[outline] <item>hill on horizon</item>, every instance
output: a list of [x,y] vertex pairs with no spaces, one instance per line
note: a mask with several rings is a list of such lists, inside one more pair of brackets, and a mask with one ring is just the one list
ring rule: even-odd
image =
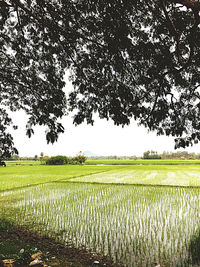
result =
[[87,150],[88,151],[84,151],[83,154],[88,157],[96,157],[100,156],[92,152]]

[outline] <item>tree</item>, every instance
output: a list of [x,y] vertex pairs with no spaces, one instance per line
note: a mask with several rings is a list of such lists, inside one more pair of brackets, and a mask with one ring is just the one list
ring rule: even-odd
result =
[[42,160],[44,156],[44,153],[42,151],[40,154],[40,160]]
[[54,156],[46,159],[46,164],[49,165],[63,165],[68,164],[70,160],[69,159],[68,157],[60,155],[56,156]]
[[[118,125],[125,125],[130,123],[131,118],[136,119],[139,125],[143,125],[151,131],[156,131],[158,135],[171,135],[175,137],[176,147],[184,147],[200,141],[200,104],[199,81],[200,55],[199,51],[200,39],[199,15],[200,3],[196,0],[97,0],[93,1],[65,0],[33,0],[0,0],[1,33],[0,50],[0,59],[2,63],[0,69],[1,80],[0,85],[0,155],[15,153],[12,136],[8,132],[8,127],[13,123],[8,114],[8,110],[15,111],[21,109],[25,110],[29,117],[26,130],[28,137],[34,133],[34,125],[47,125],[46,137],[48,142],[54,142],[65,129],[58,121],[66,112],[75,111],[74,124],[79,124],[84,121],[93,124],[93,114],[97,112],[101,118],[111,119]],[[70,78],[75,88],[66,99],[63,89],[65,85],[64,75],[67,68],[71,73]]]
[[46,162],[51,158],[48,156],[43,156],[41,162],[42,160],[42,164],[46,164]]
[[143,153],[143,159],[161,159],[161,157],[162,156],[158,155],[157,151],[154,151],[150,150],[152,151],[147,151]]
[[81,150],[75,157],[71,158],[71,164],[83,164],[87,159],[87,158],[83,153]]

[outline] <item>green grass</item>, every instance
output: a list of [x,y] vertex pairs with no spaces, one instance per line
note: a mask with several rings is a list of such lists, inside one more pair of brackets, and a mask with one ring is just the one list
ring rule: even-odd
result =
[[85,165],[200,165],[200,160],[87,160],[85,163]]

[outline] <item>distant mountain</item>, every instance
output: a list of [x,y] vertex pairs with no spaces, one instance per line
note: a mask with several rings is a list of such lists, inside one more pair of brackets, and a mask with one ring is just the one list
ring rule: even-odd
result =
[[100,156],[90,151],[84,151],[83,154],[88,157],[97,157]]

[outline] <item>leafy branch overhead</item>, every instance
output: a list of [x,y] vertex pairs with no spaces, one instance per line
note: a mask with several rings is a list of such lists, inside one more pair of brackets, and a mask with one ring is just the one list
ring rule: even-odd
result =
[[[93,124],[93,115],[96,111],[101,118],[111,119],[118,125],[125,125],[130,123],[132,117],[150,130],[154,130],[159,134],[171,135],[175,137],[176,147],[184,147],[200,140],[200,88],[199,83],[200,55],[199,51],[200,33],[200,2],[196,0],[104,0],[86,1],[76,0],[40,0],[0,0],[0,25],[1,29],[0,38],[0,58],[1,62],[0,71],[0,100],[1,122],[0,133],[3,139],[8,135],[4,121],[5,115],[11,125],[11,121],[8,117],[7,111],[25,110],[29,117],[27,124],[27,133],[30,137],[33,132],[33,127],[38,124],[47,126],[47,142],[53,142],[58,139],[58,134],[64,131],[63,127],[57,120],[70,111],[75,111],[74,123],[79,124],[84,121]],[[64,77],[66,70],[70,70],[72,83],[74,87],[73,91],[68,93],[67,100],[63,89],[65,85]],[[12,138],[9,134],[10,143],[13,148]]]

